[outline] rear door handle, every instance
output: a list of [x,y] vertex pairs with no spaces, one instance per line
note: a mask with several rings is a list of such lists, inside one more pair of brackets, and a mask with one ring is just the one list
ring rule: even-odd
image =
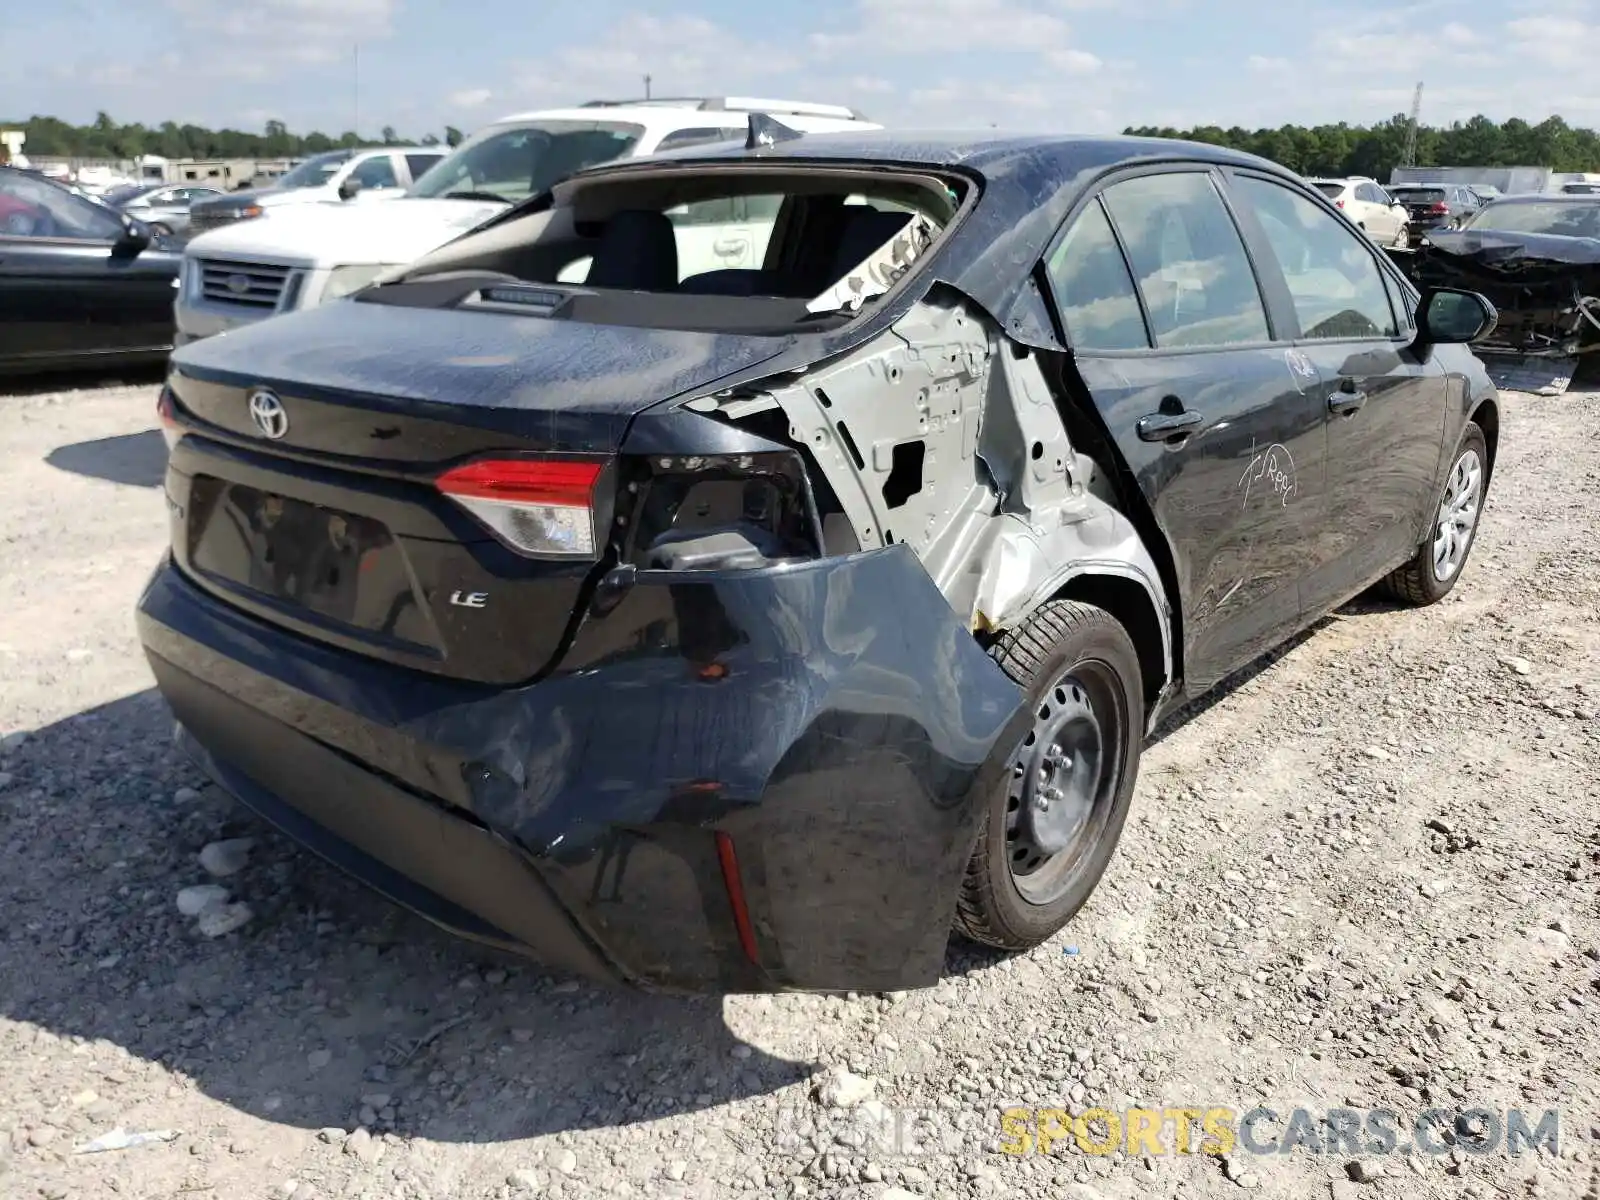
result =
[[1359,390],[1346,390],[1340,389],[1329,394],[1328,401],[1329,411],[1337,415],[1352,415],[1363,407],[1367,399],[1367,393]]
[[1185,410],[1176,412],[1159,412],[1145,416],[1138,421],[1136,428],[1139,437],[1145,441],[1156,442],[1185,437],[1204,421],[1203,414],[1195,410]]

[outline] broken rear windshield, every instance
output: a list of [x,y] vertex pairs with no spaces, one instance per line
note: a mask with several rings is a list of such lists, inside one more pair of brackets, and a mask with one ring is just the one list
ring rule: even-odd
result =
[[1600,203],[1544,202],[1495,203],[1484,207],[1465,227],[1472,230],[1590,238],[1600,238]]
[[[512,284],[537,285],[545,299],[521,311],[548,318],[684,329],[780,328],[850,319],[912,272],[956,214],[965,184],[919,175],[845,170],[693,167],[578,179],[558,188],[552,208],[482,229],[422,259],[402,280],[406,284],[448,272],[493,272],[505,281],[492,289],[503,299]],[[508,312],[500,298],[485,306]]]

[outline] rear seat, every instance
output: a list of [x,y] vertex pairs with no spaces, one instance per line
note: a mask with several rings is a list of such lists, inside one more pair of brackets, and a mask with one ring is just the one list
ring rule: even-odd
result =
[[[845,210],[846,216],[825,287],[834,283],[902,229],[910,221],[910,213],[885,212],[864,206],[851,205]],[[797,290],[792,279],[782,271],[745,268],[728,268],[691,276],[678,285],[678,291],[695,294],[731,296],[809,296],[823,289]]]

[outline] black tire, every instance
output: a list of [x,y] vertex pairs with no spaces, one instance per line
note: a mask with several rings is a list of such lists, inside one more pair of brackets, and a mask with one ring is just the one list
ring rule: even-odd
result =
[[[1425,606],[1438,602],[1452,590],[1465,570],[1475,540],[1490,479],[1490,467],[1485,436],[1478,425],[1469,421],[1446,475],[1444,485],[1433,509],[1427,531],[1413,558],[1381,581],[1380,590],[1399,601],[1415,606]],[[1475,456],[1478,472],[1474,513],[1453,568],[1442,579],[1436,563],[1436,544],[1457,475],[1465,460]]]
[[[1041,944],[1062,928],[1084,904],[1102,877],[1119,840],[1134,789],[1144,734],[1145,713],[1139,656],[1123,625],[1107,611],[1078,601],[1052,601],[998,640],[990,652],[1002,669],[1023,688],[1037,720],[1020,746],[995,748],[1011,768],[991,799],[960,889],[955,920],[956,930],[976,942],[1006,950],[1026,950]],[[1019,852],[1017,825],[1030,805],[1013,793],[1032,784],[1041,728],[1050,729],[1041,713],[1062,697],[1055,719],[1087,706],[1102,735],[1100,752],[1064,758],[1074,769],[1066,774],[1070,796],[1091,792],[1087,813],[1068,847],[1030,867],[1031,858],[1022,860],[1016,874],[1012,862]],[[1093,761],[1082,773],[1094,776],[1093,787],[1077,789],[1078,764]],[[1045,733],[1052,747],[1065,735]],[[1022,889],[1037,886],[1040,890],[1033,900]],[[1068,696],[1073,682],[1080,690]]]

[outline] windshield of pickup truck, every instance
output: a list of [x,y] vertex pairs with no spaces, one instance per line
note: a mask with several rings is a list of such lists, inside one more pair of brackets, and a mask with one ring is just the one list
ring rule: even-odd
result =
[[578,169],[616,159],[628,153],[645,130],[636,124],[568,120],[505,125],[484,130],[426,172],[413,186],[408,195],[421,198],[456,198],[516,203],[543,192]]
[[317,155],[299,164],[274,182],[273,186],[277,188],[293,189],[322,186],[327,183],[338,170],[351,156],[351,151],[334,151]]

